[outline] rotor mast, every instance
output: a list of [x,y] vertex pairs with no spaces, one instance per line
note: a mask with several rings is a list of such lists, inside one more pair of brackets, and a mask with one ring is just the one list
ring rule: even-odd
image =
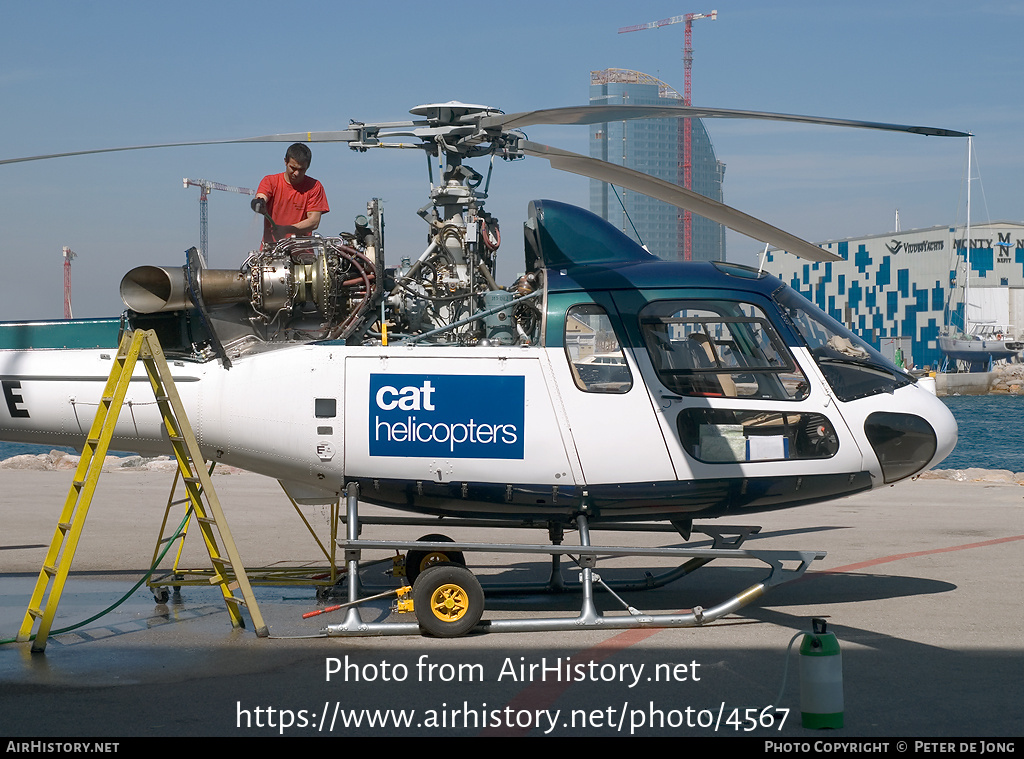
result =
[[208,180],[183,178],[183,185],[186,190],[190,186],[200,187],[200,253],[203,266],[207,266],[209,262],[208,243],[208,195],[213,190],[233,192],[248,195],[255,195],[255,191],[245,188],[230,186]]
[[[666,26],[682,22],[685,24],[684,43],[684,81],[683,106],[691,106],[691,74],[693,57],[692,38],[692,21],[707,18],[713,20],[717,19],[717,10],[713,10],[708,14],[687,14],[638,25],[620,28],[618,34]],[[684,117],[682,133],[683,141],[683,187],[688,190],[692,190],[692,137],[691,118]],[[690,210],[684,210],[682,215],[683,249],[683,260],[688,261],[692,260],[692,218]]]

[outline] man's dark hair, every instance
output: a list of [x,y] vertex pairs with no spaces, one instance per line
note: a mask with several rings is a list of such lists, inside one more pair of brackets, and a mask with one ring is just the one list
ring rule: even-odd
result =
[[294,143],[287,149],[284,161],[291,159],[308,168],[311,163],[311,151],[309,147],[303,143]]

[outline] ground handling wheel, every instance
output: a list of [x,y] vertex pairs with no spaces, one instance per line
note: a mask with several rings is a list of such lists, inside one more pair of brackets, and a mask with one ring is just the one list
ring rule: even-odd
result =
[[[446,563],[452,563],[464,566],[466,563],[462,551],[443,551],[409,550],[406,557],[406,576],[409,583],[414,584],[417,576],[431,566]],[[418,541],[443,542],[453,542],[451,538],[442,534],[431,534],[421,537]]]
[[484,594],[479,582],[470,570],[463,566],[451,563],[443,563],[426,568],[418,577],[413,586],[414,610],[422,632],[437,637],[457,637],[465,634],[475,626],[481,618],[484,606]]

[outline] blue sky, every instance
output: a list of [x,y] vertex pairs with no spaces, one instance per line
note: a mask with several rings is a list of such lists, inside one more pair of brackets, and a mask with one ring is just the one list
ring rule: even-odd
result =
[[[974,220],[1023,220],[1021,136],[1024,2],[710,2],[707,7],[660,1],[563,3],[535,2],[473,4],[278,2],[76,3],[43,1],[3,4],[5,39],[0,51],[0,158],[101,147],[343,128],[349,120],[400,121],[417,104],[453,100],[490,105],[508,112],[586,103],[590,70],[614,67],[642,70],[682,90],[683,25],[619,35],[616,29],[689,12],[719,11],[719,19],[694,22],[693,102],[700,105],[931,125],[974,132],[981,183],[974,182]],[[122,308],[116,289],[123,273],[137,264],[181,265],[183,250],[198,243],[198,189],[181,187],[184,176],[255,188],[262,175],[282,170],[282,144],[167,149],[0,166],[0,243],[7,271],[0,284],[0,320],[62,317],[62,245],[78,252],[73,271],[75,316],[115,316]],[[960,222],[965,143],[960,140],[755,122],[714,121],[707,124],[720,159],[726,163],[725,202],[812,241],[889,231],[897,207],[904,228]],[[317,145],[309,174],[324,182],[332,208],[320,232],[346,230],[371,196],[385,199],[388,263],[422,252],[426,226],[413,212],[427,201],[426,160],[416,151],[353,152],[341,145]],[[587,206],[589,182],[530,159],[496,166],[488,208],[502,220],[504,262],[498,271],[508,280],[521,266],[521,226],[528,199],[547,196]],[[234,269],[260,240],[260,226],[242,195],[214,192],[209,202],[211,265]],[[533,127],[529,138],[587,154],[586,127]],[[729,260],[753,264],[761,245],[740,235],[729,235]]]

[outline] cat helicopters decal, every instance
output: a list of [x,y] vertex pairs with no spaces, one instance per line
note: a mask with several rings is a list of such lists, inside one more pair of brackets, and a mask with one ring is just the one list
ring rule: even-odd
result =
[[[128,309],[120,319],[0,326],[1,437],[6,440],[75,445],[86,434],[122,328],[156,330],[203,451],[209,459],[275,477],[298,502],[327,503],[356,488],[361,500],[421,514],[480,519],[527,520],[557,528],[605,522],[668,522],[688,538],[693,519],[782,508],[839,497],[902,480],[940,462],[957,442],[954,419],[935,394],[774,276],[729,263],[677,263],[658,260],[622,233],[587,211],[551,199],[531,202],[524,228],[525,275],[504,288],[494,281],[500,226],[484,209],[495,158],[544,157],[553,167],[613,183],[661,199],[813,261],[835,260],[834,255],[730,207],[637,171],[530,141],[519,129],[536,124],[586,124],[630,118],[683,117],[761,118],[901,131],[937,136],[967,136],[950,130],[725,110],[675,107],[591,106],[505,114],[491,108],[454,102],[416,107],[409,121],[353,124],[346,130],[184,144],[266,141],[344,142],[357,151],[392,147],[419,148],[444,163],[430,179],[430,202],[418,212],[429,228],[427,249],[389,269],[384,264],[383,210],[374,199],[348,235],[293,238],[251,253],[238,270],[207,270],[193,251],[182,268],[139,266],[123,278],[120,291]],[[117,425],[113,446],[148,454],[167,452],[166,434],[141,381]],[[490,157],[486,177],[465,162]],[[82,154],[66,153],[0,161],[6,163]]]

